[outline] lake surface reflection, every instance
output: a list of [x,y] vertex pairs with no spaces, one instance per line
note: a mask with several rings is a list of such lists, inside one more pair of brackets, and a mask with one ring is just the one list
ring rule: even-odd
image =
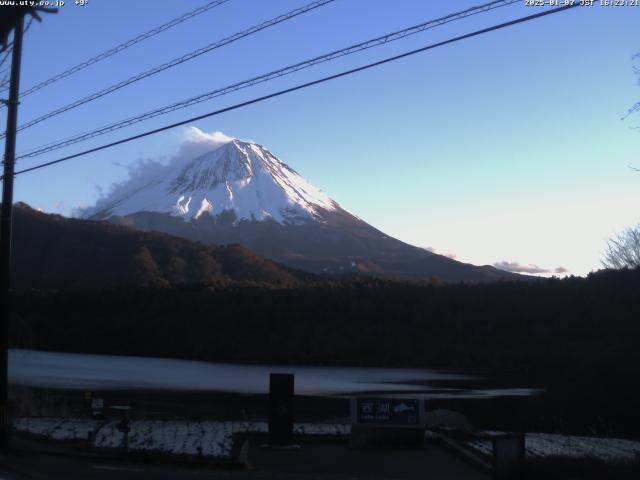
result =
[[[16,385],[45,388],[89,390],[152,390],[211,391],[247,394],[263,394],[268,392],[269,373],[295,373],[295,394],[315,396],[345,396],[353,394],[381,394],[430,399],[439,398],[463,398],[517,396],[525,396],[535,393],[533,389],[519,388],[464,388],[465,381],[476,380],[472,383],[477,387],[477,377],[458,372],[424,369],[294,366],[215,363],[159,358],[62,353],[12,349],[9,353],[9,382]],[[442,381],[450,381],[461,388],[442,388]]]

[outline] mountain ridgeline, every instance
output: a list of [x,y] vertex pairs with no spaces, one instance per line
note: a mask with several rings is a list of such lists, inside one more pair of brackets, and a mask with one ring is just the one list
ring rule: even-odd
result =
[[218,246],[206,245],[156,232],[143,232],[106,222],[95,222],[41,213],[24,204],[16,204],[14,212],[13,265],[13,283],[15,289],[68,290],[106,289],[126,286],[149,287],[163,287],[171,285],[206,284],[227,284],[231,282],[270,284],[287,284],[299,282],[313,276],[302,272],[293,270],[260,257],[240,245]]
[[317,274],[352,274],[418,278],[437,278],[446,282],[480,282],[523,277],[488,266],[476,266],[460,262],[405,243],[383,233],[347,211],[265,148],[254,143],[231,139],[220,146],[183,164],[167,167],[161,175],[134,181],[83,212],[84,219],[103,220],[145,231],[157,231],[213,245],[241,244],[259,255],[291,267]]

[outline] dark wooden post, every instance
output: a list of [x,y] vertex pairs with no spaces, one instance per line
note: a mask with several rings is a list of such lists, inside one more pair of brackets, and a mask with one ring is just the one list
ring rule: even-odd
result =
[[118,428],[123,434],[123,450],[125,454],[128,453],[129,447],[130,421],[126,412],[124,417],[118,424]]
[[269,393],[269,443],[273,445],[287,445],[292,443],[294,411],[294,374],[270,374]]
[[494,478],[499,479],[509,479],[520,478],[525,462],[525,433],[513,433],[511,434],[503,434],[492,437],[493,451],[493,460]]

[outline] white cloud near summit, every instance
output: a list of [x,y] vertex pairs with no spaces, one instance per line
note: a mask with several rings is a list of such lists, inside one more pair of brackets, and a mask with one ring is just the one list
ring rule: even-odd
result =
[[183,129],[182,141],[176,153],[169,157],[168,161],[162,161],[158,159],[140,159],[125,167],[128,171],[128,178],[121,182],[113,184],[106,192],[99,192],[100,196],[94,205],[84,208],[78,208],[74,210],[72,215],[76,217],[86,217],[106,206],[112,204],[119,199],[126,196],[159,178],[165,177],[169,172],[181,167],[199,156],[216,149],[235,139],[219,131],[208,133],[195,126],[190,126]]

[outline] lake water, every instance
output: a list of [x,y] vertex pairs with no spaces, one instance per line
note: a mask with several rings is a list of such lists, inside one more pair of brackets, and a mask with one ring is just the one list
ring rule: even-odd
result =
[[[268,393],[269,373],[295,373],[295,394],[319,396],[341,396],[371,393],[430,399],[437,398],[470,398],[532,395],[535,390],[522,388],[486,389],[442,388],[442,381],[450,381],[457,386],[478,378],[461,373],[424,369],[333,367],[316,367],[215,363],[158,358],[80,354],[11,349],[9,353],[9,382],[16,385],[45,388],[89,390],[128,390],[135,389],[231,392],[245,394],[261,394]],[[438,386],[429,384],[437,382]]]

